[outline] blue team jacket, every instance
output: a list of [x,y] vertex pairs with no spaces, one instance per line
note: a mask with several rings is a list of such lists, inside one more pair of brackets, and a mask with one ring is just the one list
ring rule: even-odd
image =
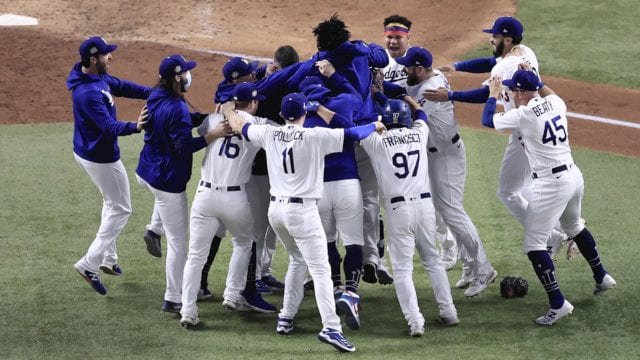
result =
[[77,155],[86,160],[99,163],[111,163],[120,159],[120,152],[117,141],[117,137],[138,132],[136,128],[136,123],[118,121],[113,96],[117,96],[140,99],[146,99],[151,92],[151,88],[120,79],[107,74],[103,75],[91,75],[83,73],[81,63],[76,63],[71,70],[66,81],[67,88],[72,92],[72,97],[74,120],[73,150]]
[[316,61],[322,60],[326,59],[332,63],[338,73],[344,75],[357,91],[362,99],[362,105],[355,116],[355,121],[357,124],[370,122],[377,120],[377,113],[371,95],[372,76],[371,75],[370,67],[381,68],[388,65],[389,59],[385,49],[374,43],[368,44],[361,41],[347,41],[338,46],[337,48],[331,51],[320,51],[313,55],[311,59],[302,63],[298,70],[288,81],[288,85],[291,87],[300,83],[307,75],[319,75],[317,69],[314,65]]
[[[317,101],[322,105],[339,115],[334,117],[330,123],[328,124],[320,117],[315,113],[308,112],[303,126],[307,127],[350,128],[354,126],[353,117],[362,106],[362,100],[357,92],[343,76],[336,72],[326,83],[331,89],[320,87],[315,88],[310,92],[305,94],[310,101]],[[349,179],[359,179],[355,157],[354,142],[346,140],[342,152],[334,153],[325,156],[324,182],[335,181]],[[332,97],[331,91],[338,94]]]
[[147,102],[149,113],[149,120],[145,128],[144,145],[141,151],[136,173],[153,187],[162,191],[174,193],[180,193],[186,191],[186,186],[191,176],[193,153],[207,146],[204,137],[193,137],[191,117],[186,104],[184,100],[162,88],[155,87]]

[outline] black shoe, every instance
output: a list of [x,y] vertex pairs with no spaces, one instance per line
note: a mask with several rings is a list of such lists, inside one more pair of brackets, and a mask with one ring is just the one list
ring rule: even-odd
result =
[[364,264],[363,269],[364,275],[363,273],[362,280],[365,282],[374,284],[378,283],[377,268],[377,266],[371,263],[366,263],[368,264]]
[[158,234],[150,230],[146,230],[143,237],[144,241],[145,241],[148,253],[153,256],[158,258],[162,257],[161,242],[161,236]]
[[163,302],[162,311],[165,312],[174,313],[179,314],[181,309],[182,305],[181,303],[176,303],[164,300],[166,301]]

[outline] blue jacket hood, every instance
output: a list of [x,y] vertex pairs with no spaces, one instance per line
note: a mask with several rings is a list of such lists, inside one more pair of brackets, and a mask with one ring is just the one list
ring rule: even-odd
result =
[[84,74],[82,71],[82,67],[81,63],[76,63],[70,71],[66,81],[66,83],[68,90],[71,90],[77,86],[84,83],[98,82],[102,81],[101,77],[98,75]]

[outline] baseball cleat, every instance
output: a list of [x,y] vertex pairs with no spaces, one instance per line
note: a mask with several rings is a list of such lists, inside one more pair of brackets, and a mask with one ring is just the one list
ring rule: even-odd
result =
[[307,281],[305,278],[304,289],[305,290],[313,291],[314,290],[314,286],[313,279],[309,278]]
[[75,264],[74,267],[77,272],[88,282],[95,291],[101,295],[106,295],[107,290],[104,286],[101,281],[98,273],[86,270],[82,270],[79,265]]
[[348,326],[353,330],[359,330],[360,328],[359,310],[358,309],[360,301],[359,295],[353,292],[349,291],[344,291],[340,297],[336,302],[337,315],[345,315],[345,320]]
[[294,330],[295,326],[294,320],[293,319],[289,319],[282,317],[278,317],[277,320],[276,332],[281,335],[286,335],[290,333]]
[[180,322],[181,326],[184,327],[189,328],[197,326],[199,324],[199,320],[198,316],[193,317],[189,316],[182,316]]
[[561,308],[557,309],[552,309],[550,308],[546,314],[538,317],[535,321],[537,325],[543,325],[550,326],[558,320],[572,313],[574,306],[566,300],[565,300]]
[[344,285],[338,285],[333,287],[334,297],[335,300],[337,301],[342,295],[345,291],[346,290]]
[[374,284],[378,282],[377,271],[377,266],[374,264],[370,263],[366,263],[363,267],[363,273],[362,280],[365,282]]
[[272,289],[268,286],[260,279],[256,280],[255,279],[255,284],[256,290],[257,292],[264,295],[268,295],[273,293]]
[[447,326],[457,326],[460,322],[460,321],[457,316],[453,315],[455,316],[440,316],[436,321]]
[[164,300],[163,303],[162,310],[163,312],[174,313],[179,314],[182,307],[182,304]]
[[119,264],[109,265],[104,265],[104,264],[100,266],[100,270],[101,270],[106,274],[117,276],[119,276],[123,274],[122,269],[117,265]]
[[256,293],[257,294],[248,294],[244,291],[241,293],[244,304],[243,305],[248,308],[257,312],[264,313],[275,313],[277,309],[275,306],[265,301],[260,294]]
[[424,335],[425,329],[424,325],[420,324],[415,324],[413,325],[409,325],[409,335],[412,337],[420,337]]
[[456,282],[455,287],[460,289],[464,289],[466,288],[473,282],[474,278],[470,268],[463,268],[463,271],[460,279]]
[[272,275],[267,275],[269,276],[262,276],[261,279],[264,284],[265,284],[274,291],[283,291],[285,286],[284,283],[280,282],[277,278]]
[[492,270],[489,274],[485,275],[479,275],[471,282],[466,290],[465,289],[464,295],[467,297],[473,297],[478,295],[485,291],[489,284],[494,282],[498,274],[497,270]]
[[228,311],[244,311],[243,306],[244,302],[243,300],[235,299],[225,298],[222,303],[223,308]]
[[598,295],[607,290],[614,288],[617,284],[615,280],[610,274],[606,273],[601,283],[595,285],[593,292],[594,295]]
[[208,288],[203,288],[205,289],[199,289],[197,297],[197,301],[201,301],[206,300],[213,298],[213,294],[212,293]]
[[551,259],[555,259],[556,256],[562,247],[562,245],[566,242],[568,238],[566,234],[557,230],[553,229],[551,234],[547,242],[547,250]]
[[318,340],[324,343],[332,345],[336,349],[341,352],[353,352],[356,350],[355,346],[350,343],[344,336],[342,332],[331,328],[324,328],[317,336]]
[[162,257],[161,242],[161,236],[158,234],[150,230],[146,230],[143,236],[144,241],[145,241],[148,253],[153,256],[158,258]]
[[390,274],[384,263],[385,262],[383,258],[381,258],[380,261],[377,271],[378,283],[382,285],[389,285],[393,284],[393,278]]
[[441,247],[440,252],[439,260],[445,269],[447,271],[454,267],[457,262],[458,254],[458,250],[455,244],[451,247],[446,249]]

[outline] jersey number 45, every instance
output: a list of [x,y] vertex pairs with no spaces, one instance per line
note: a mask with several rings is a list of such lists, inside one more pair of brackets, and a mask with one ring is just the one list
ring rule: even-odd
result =
[[[561,118],[561,116],[557,116],[549,121],[545,122],[542,140],[542,143],[545,144],[549,142],[553,142],[553,146],[557,146],[557,141],[562,142],[566,141],[567,137],[567,133],[565,128],[563,124],[558,124],[558,122]],[[555,136],[562,132],[562,136],[560,137]],[[553,128],[551,127],[553,123]]]

